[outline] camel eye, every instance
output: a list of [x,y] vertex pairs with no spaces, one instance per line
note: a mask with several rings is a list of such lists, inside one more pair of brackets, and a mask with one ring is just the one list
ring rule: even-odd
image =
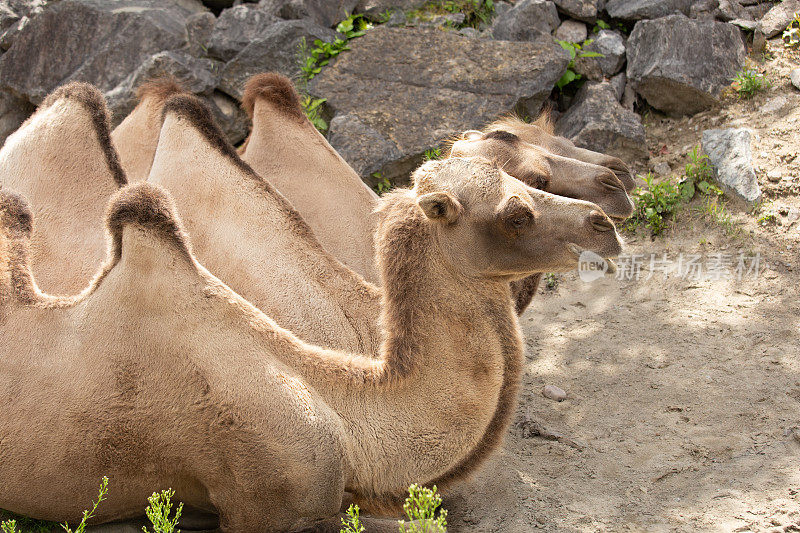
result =
[[510,218],[509,222],[512,227],[516,230],[520,230],[528,226],[532,222],[533,218],[532,214],[528,212],[516,214]]

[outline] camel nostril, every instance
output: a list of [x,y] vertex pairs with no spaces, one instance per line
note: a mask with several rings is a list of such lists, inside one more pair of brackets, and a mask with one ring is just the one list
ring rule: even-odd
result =
[[605,188],[612,191],[625,191],[625,187],[619,179],[615,174],[608,172],[610,173],[605,173],[597,177],[598,182]]
[[589,221],[592,227],[597,231],[602,232],[606,232],[614,230],[614,226],[610,219],[604,214],[600,212],[596,211],[592,211],[589,216]]

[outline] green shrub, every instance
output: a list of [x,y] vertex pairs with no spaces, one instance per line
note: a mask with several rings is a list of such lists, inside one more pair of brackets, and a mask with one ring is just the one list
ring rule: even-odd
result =
[[423,162],[434,160],[439,160],[442,156],[442,152],[441,148],[430,148],[424,152],[423,157]]
[[[166,489],[158,493],[154,492],[148,499],[149,504],[145,510],[145,514],[150,521],[153,527],[153,533],[181,533],[176,527],[182,513],[183,503],[179,503],[174,513],[174,517],[170,519],[173,504],[171,500],[174,496],[174,490],[170,489]],[[144,527],[142,529],[144,533],[149,533],[148,528]]]
[[714,176],[713,169],[706,154],[699,154],[699,147],[694,147],[692,151],[689,153],[690,161],[685,167],[685,171],[684,178],[680,181],[679,186],[682,198],[687,202],[692,199],[697,191],[704,195],[709,195],[722,196],[722,191],[718,186],[713,183]]
[[320,116],[321,104],[327,100],[323,98],[313,98],[308,94],[307,85],[331,60],[342,52],[350,49],[348,42],[353,39],[364,35],[368,29],[372,28],[372,24],[359,13],[358,15],[350,15],[337,25],[336,31],[343,35],[343,38],[336,37],[333,42],[328,43],[318,39],[314,40],[313,47],[309,47],[305,39],[301,40],[298,51],[298,61],[302,79],[302,85],[300,89],[301,103],[307,117],[318,130],[324,134],[328,128],[328,123]]
[[399,524],[401,533],[443,533],[447,532],[446,525],[447,510],[440,509],[442,501],[435,485],[430,489],[413,484],[409,488],[409,494],[403,506],[404,511],[410,523],[400,519]]
[[328,100],[324,98],[314,98],[307,94],[300,94],[300,103],[307,117],[317,130],[324,134],[328,129],[328,124],[322,117],[320,113],[322,104]]
[[481,24],[489,24],[494,14],[494,0],[433,0],[419,8],[407,12],[406,17],[409,22],[416,19],[423,20],[428,20],[437,15],[452,14],[463,13],[465,18],[462,23],[451,26],[458,30],[467,27],[478,29]]
[[566,87],[582,79],[582,76],[575,71],[575,60],[578,58],[583,58],[604,57],[604,55],[596,52],[583,52],[582,48],[592,43],[593,39],[588,39],[580,43],[558,40],[558,44],[570,54],[570,61],[565,72],[562,76],[556,83],[556,87],[563,92]]
[[750,99],[758,92],[766,89],[770,87],[769,81],[760,73],[753,69],[743,69],[732,79],[734,90],[737,92],[740,99]]
[[88,520],[94,517],[97,508],[100,503],[105,500],[108,490],[108,479],[105,475],[102,479],[98,495],[98,499],[94,502],[91,511],[87,510],[83,511],[82,519],[78,526],[74,531],[70,529],[67,523],[61,524],[61,527],[68,533],[83,533],[87,525]]
[[360,520],[359,514],[360,510],[357,505],[351,504],[347,511],[347,519],[342,518],[341,522],[344,527],[340,529],[340,533],[364,533],[365,529]]
[[349,44],[350,40],[364,35],[368,29],[372,28],[372,24],[360,14],[348,16],[337,25],[336,31],[343,35],[343,39],[338,37],[329,43],[316,38],[313,43],[313,48],[309,48],[305,40],[301,40],[299,53],[300,59],[300,68],[304,82],[310,82],[331,60],[342,52],[350,49]]
[[376,181],[373,189],[378,195],[382,195],[393,188],[393,184],[389,179],[385,177],[380,172],[376,172],[372,174],[372,178]]
[[658,235],[666,228],[666,219],[677,211],[682,198],[680,190],[677,186],[669,181],[655,182],[653,176],[649,173],[644,178],[646,184],[645,188],[640,188],[635,198],[636,209],[628,224],[628,228],[634,228],[637,224],[642,223],[650,230],[653,235]]

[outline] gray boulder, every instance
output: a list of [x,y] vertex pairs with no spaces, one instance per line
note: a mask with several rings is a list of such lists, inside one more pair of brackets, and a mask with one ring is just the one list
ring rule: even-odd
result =
[[201,97],[210,107],[216,121],[228,139],[232,144],[236,144],[245,139],[249,131],[249,119],[241,107],[238,101],[215,89],[213,93]]
[[147,58],[160,51],[179,49],[188,45],[185,20],[189,15],[204,10],[203,5],[184,2],[167,3],[139,0],[121,0],[111,3],[94,0],[64,0],[49,6],[22,29],[9,49],[0,59],[0,88],[11,91],[37,104],[55,88],[69,81],[77,80],[91,82],[103,91],[109,91],[118,85]]
[[602,7],[603,0],[554,0],[558,10],[573,18],[587,22],[594,22],[598,17],[598,13]]
[[613,89],[618,101],[622,101],[625,91],[627,84],[627,77],[624,71],[612,77],[609,81],[610,84]]
[[543,35],[549,35],[558,27],[560,22],[554,2],[543,0],[522,0],[513,7],[495,18],[492,25],[492,34],[495,39],[507,41],[529,41],[538,39]]
[[253,4],[242,4],[224,10],[216,20],[214,27],[207,44],[208,53],[213,57],[226,61],[230,61],[242,50],[253,41],[262,36],[268,28],[280,20],[276,17],[259,8]]
[[640,161],[648,159],[648,153],[645,137],[645,131],[639,115],[622,107],[618,101],[616,92],[610,83],[586,82],[578,92],[569,110],[560,117],[556,124],[556,133],[572,140],[577,146],[615,156],[627,162]]
[[309,20],[288,20],[278,22],[268,27],[262,35],[246,47],[223,67],[219,89],[237,99],[242,99],[244,84],[253,75],[268,71],[277,71],[291,78],[299,75],[298,52],[303,41],[310,45],[317,39],[328,42],[335,38],[336,33]]
[[671,115],[694,114],[713,105],[720,92],[730,85],[732,77],[744,66],[746,52],[739,29],[729,24],[711,21],[691,20],[679,14],[654,20],[637,22],[627,42],[627,75],[640,95],[654,107]]
[[757,202],[761,197],[761,193],[753,166],[751,149],[752,133],[749,129],[715,129],[703,131],[701,146],[715,170],[717,181],[728,190],[748,202]]
[[183,51],[168,51],[157,53],[147,59],[119,85],[105,94],[109,107],[113,114],[113,124],[118,124],[136,105],[135,91],[142,84],[152,78],[168,76],[176,79],[190,92],[200,95],[210,95],[218,84],[223,63],[207,58],[197,58]]
[[186,20],[186,28],[188,40],[187,52],[197,57],[207,56],[208,49],[207,46],[217,20],[213,13],[209,12],[201,12],[189,16]]
[[336,115],[331,121],[328,136],[329,142],[360,176],[369,177],[376,169],[380,169],[396,161],[403,159],[403,155],[395,144],[383,136],[381,132],[364,123],[357,115],[349,113]]
[[790,73],[790,80],[794,87],[800,90],[800,68],[799,68],[792,70]]
[[19,33],[30,21],[30,19],[42,11],[45,5],[45,0],[0,0],[0,49],[7,50],[12,44],[14,39]]
[[780,3],[774,5],[759,22],[758,29],[766,38],[771,38],[780,34],[787,26],[793,18],[794,13],[800,12],[800,0],[785,0]]
[[428,0],[359,0],[355,10],[358,13],[363,13],[369,17],[381,15],[387,11],[402,12],[416,9],[426,4]]
[[692,0],[608,0],[605,7],[606,11],[610,17],[626,20],[632,20],[655,19],[677,13],[689,14],[692,4]]
[[0,92],[0,147],[4,143],[5,139],[12,133],[17,130],[22,123],[35,111],[35,107],[25,100],[4,92]]
[[602,57],[580,57],[575,60],[576,71],[590,79],[598,81],[612,76],[621,70],[626,60],[626,51],[625,40],[619,33],[609,30],[601,30],[593,39],[591,43],[584,47],[584,51],[602,54]]
[[568,19],[561,23],[561,24],[556,30],[554,36],[556,39],[574,43],[581,43],[587,38],[588,32],[586,25],[582,22]]
[[[462,131],[475,128],[516,107],[531,116],[536,116],[557,80],[564,74],[569,59],[568,54],[548,36],[534,42],[513,42],[466,38],[454,32],[416,28],[389,28],[381,26],[371,30],[363,37],[352,42],[352,50],[340,56],[334,64],[324,69],[308,86],[313,96],[328,98],[327,103],[336,116],[350,115],[339,123],[335,117],[336,135],[330,139],[335,148],[345,148],[340,139],[350,138],[340,129],[351,123],[370,135],[371,142],[353,142],[346,147],[351,163],[359,164],[363,177],[378,171],[388,178],[404,178],[420,162],[423,152],[449,137]],[[372,145],[381,146],[381,154],[372,155]],[[383,153],[391,153],[391,161],[386,161]],[[420,65],[437,65],[430,68],[420,68]]]
[[259,7],[272,15],[285,19],[308,19],[319,25],[330,28],[346,17],[348,13],[353,13],[360,0],[260,0]]

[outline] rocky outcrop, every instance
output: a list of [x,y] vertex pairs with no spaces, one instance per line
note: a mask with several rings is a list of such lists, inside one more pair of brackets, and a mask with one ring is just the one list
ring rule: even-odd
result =
[[790,80],[796,89],[800,90],[800,68],[799,68],[792,70],[790,73]]
[[753,166],[751,144],[753,135],[749,129],[741,129],[721,129],[705,130],[702,135],[702,149],[708,155],[709,161],[715,169],[717,181],[725,187],[727,191],[732,193],[748,202],[757,202],[761,197],[761,192]]
[[360,0],[260,0],[259,8],[272,15],[285,19],[293,20],[298,19],[308,20],[325,27],[332,27],[345,18],[349,13],[353,13]]
[[555,31],[554,36],[557,40],[561,40],[574,43],[581,43],[586,40],[588,33],[586,26],[587,25],[582,22],[569,19],[561,23],[561,24]]
[[45,4],[45,0],[2,0],[0,3],[0,50],[8,50],[16,37],[23,28],[30,22],[31,18],[40,13],[43,9]]
[[572,140],[577,146],[619,157],[627,162],[641,161],[649,158],[645,140],[645,131],[639,115],[622,107],[619,102],[614,87],[609,83],[587,82],[578,92],[570,109],[561,116],[556,124],[556,133]]
[[375,172],[403,158],[403,154],[393,142],[385,137],[381,132],[364,123],[357,115],[350,113],[336,115],[331,121],[328,136],[329,142],[360,176],[368,178]]
[[626,50],[625,41],[619,33],[609,30],[601,30],[597,35],[593,37],[592,42],[584,47],[582,51],[600,53],[601,57],[580,57],[575,60],[575,68],[577,72],[590,79],[598,81],[612,76],[621,70],[626,60]]
[[757,28],[759,32],[767,38],[771,38],[778,35],[784,30],[794,17],[794,13],[800,13],[800,0],[785,0],[780,3],[774,5],[760,21]]
[[63,0],[47,8],[22,29],[7,52],[0,59],[0,87],[37,103],[58,86],[73,80],[89,81],[105,92],[117,86],[147,58],[161,51],[179,49],[188,45],[185,19],[191,14],[206,9],[198,2],[161,2],[154,0],[122,0],[112,3],[95,0]]
[[558,10],[575,19],[587,22],[593,22],[598,18],[598,14],[602,6],[603,0],[554,0]]
[[245,82],[253,75],[268,71],[277,71],[291,78],[299,75],[298,52],[302,42],[312,46],[314,40],[332,41],[335,37],[335,32],[307,20],[298,20],[280,21],[270,26],[262,35],[247,46],[229,62],[224,67],[221,74],[219,89],[236,99],[241,99]]
[[380,15],[388,11],[398,12],[402,12],[418,8],[426,4],[428,0],[359,0],[355,8],[357,13],[363,13],[368,16],[375,16]]
[[552,2],[544,0],[523,0],[494,19],[492,27],[492,35],[496,40],[517,41],[529,41],[539,39],[543,35],[549,35],[559,26],[560,22],[556,7]]
[[[535,116],[566,68],[570,57],[548,36],[536,42],[501,42],[463,37],[455,33],[432,29],[408,29],[377,27],[352,43],[352,49],[314,79],[309,88],[314,96],[328,98],[327,103],[336,116],[349,115],[348,122],[358,120],[364,130],[381,138],[375,142],[400,155],[399,160],[362,165],[362,176],[381,171],[384,177],[407,179],[407,174],[420,160],[423,152],[451,135],[477,127],[518,105],[528,115]],[[349,160],[356,161],[372,147],[359,148],[355,142]],[[336,140],[340,130],[337,122],[337,135],[330,140],[335,148],[345,147]],[[419,65],[431,65],[422,70]]]
[[625,20],[632,20],[655,19],[669,15],[679,13],[688,15],[693,2],[690,0],[608,0],[605,7],[606,11],[610,17]]
[[637,23],[627,42],[627,75],[639,94],[652,106],[671,115],[694,114],[711,106],[724,88],[730,85],[731,79],[744,64],[746,52],[739,29],[729,24],[711,21],[691,20],[680,14]]
[[136,105],[135,89],[150,79],[160,77],[172,77],[179,81],[187,91],[200,95],[210,95],[218,85],[222,63],[208,58],[196,58],[183,51],[167,51],[158,53],[145,60],[142,64],[115,88],[105,94],[114,117],[114,123],[120,122]]
[[253,41],[261,37],[268,29],[280,19],[259,8],[254,4],[242,4],[224,10],[216,20],[207,44],[208,53],[213,57],[226,61],[230,61],[242,50]]
[[7,137],[17,129],[34,110],[34,106],[27,102],[26,100],[15,97],[7,93],[0,92],[0,145],[1,147]]

